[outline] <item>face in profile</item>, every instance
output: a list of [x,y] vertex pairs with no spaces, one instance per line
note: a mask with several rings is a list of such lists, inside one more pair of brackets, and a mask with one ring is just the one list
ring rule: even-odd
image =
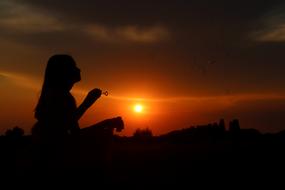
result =
[[45,76],[45,80],[47,85],[52,88],[59,88],[67,86],[68,87],[73,85],[81,80],[80,70],[76,65],[75,61],[74,60],[71,56],[63,54],[59,55],[55,55],[50,58],[47,65]]
[[80,72],[81,72],[79,68],[75,65],[77,64],[74,64],[74,66],[72,70],[73,70],[71,74],[71,78],[73,78],[70,80],[73,80],[73,83],[79,82],[81,80],[81,76]]

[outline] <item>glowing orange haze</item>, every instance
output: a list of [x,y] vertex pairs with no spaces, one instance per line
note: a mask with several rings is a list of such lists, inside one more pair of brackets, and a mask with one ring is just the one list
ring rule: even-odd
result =
[[[250,120],[248,113],[257,113],[261,107],[269,107],[266,105],[262,105],[262,102],[268,102],[272,106],[268,108],[272,110],[277,109],[270,103],[274,102],[280,104],[280,102],[284,103],[285,95],[269,94],[247,94],[220,96],[196,97],[187,96],[183,97],[147,98],[147,93],[138,90],[138,95],[133,97],[126,96],[117,96],[110,91],[108,96],[102,96],[87,112],[80,122],[82,128],[107,118],[118,116],[122,116],[125,122],[125,129],[122,135],[131,135],[136,128],[150,128],[155,135],[168,132],[172,130],[188,127],[191,125],[202,124],[216,121],[220,118],[231,119],[236,117],[241,119],[241,124],[245,127],[254,127],[256,120]],[[1,133],[3,133],[6,129],[17,125],[24,128],[28,133],[35,121],[33,117],[33,108],[35,107],[40,91],[41,81],[17,74],[1,72],[1,76],[8,80],[1,87],[1,109],[0,123],[2,124]],[[82,101],[88,91],[80,89],[80,85],[76,85],[72,92],[76,99],[78,104]],[[137,103],[144,107],[140,113],[134,112],[134,107]],[[252,101],[254,106],[250,108]],[[128,92],[126,87],[124,92]],[[279,130],[279,127],[274,130]],[[139,94],[142,94],[141,98]]]

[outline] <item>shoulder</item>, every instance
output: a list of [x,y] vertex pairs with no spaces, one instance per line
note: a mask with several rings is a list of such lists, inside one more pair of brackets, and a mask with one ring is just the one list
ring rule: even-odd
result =
[[72,94],[70,93],[69,92],[66,96],[66,101],[70,102],[68,103],[74,106],[76,106],[76,101]]
[[48,94],[44,97],[44,100],[46,107],[57,109],[72,109],[76,108],[76,102],[73,96],[69,93],[62,93],[52,92]]

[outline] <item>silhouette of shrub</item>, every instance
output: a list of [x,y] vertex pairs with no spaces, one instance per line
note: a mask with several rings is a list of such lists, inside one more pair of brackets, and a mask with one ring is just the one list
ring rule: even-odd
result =
[[147,141],[151,140],[153,136],[152,131],[148,128],[144,129],[138,129],[134,132],[133,137],[135,140],[142,141]]
[[24,134],[24,130],[17,126],[12,129],[8,129],[5,133],[5,136],[13,138],[21,138]]

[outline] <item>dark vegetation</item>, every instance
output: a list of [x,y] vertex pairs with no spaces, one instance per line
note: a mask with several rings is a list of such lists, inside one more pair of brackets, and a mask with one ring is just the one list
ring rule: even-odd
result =
[[[137,129],[132,137],[124,137],[101,133],[93,134],[86,129],[78,140],[68,140],[61,153],[55,153],[41,160],[39,155],[43,155],[30,135],[25,137],[23,131],[18,127],[7,131],[5,135],[0,137],[1,161],[1,174],[6,177],[30,178],[51,179],[66,177],[70,181],[100,183],[115,185],[132,185],[133,188],[152,187],[153,184],[162,185],[174,184],[190,187],[200,181],[204,181],[199,185],[214,184],[225,184],[225,181],[236,185],[245,184],[249,182],[259,184],[277,181],[284,175],[285,163],[285,131],[273,134],[263,134],[255,129],[241,129],[238,120],[232,120],[227,127],[223,119],[219,123],[197,126],[174,131],[160,136],[153,136],[150,129]],[[45,178],[42,176],[50,176]]]

